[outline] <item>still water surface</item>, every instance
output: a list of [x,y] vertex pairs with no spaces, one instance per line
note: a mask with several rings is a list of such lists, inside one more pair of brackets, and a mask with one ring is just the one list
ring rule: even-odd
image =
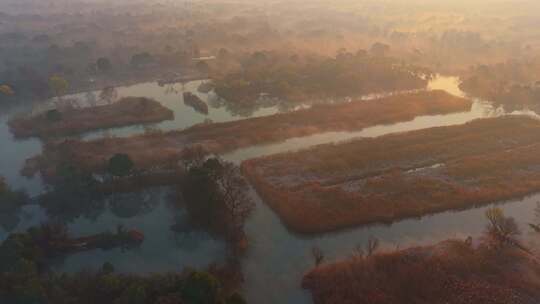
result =
[[[275,213],[262,202],[255,192],[251,191],[258,208],[247,224],[247,230],[250,240],[250,248],[242,264],[246,281],[243,288],[250,303],[311,303],[309,295],[300,288],[302,275],[314,265],[309,252],[314,245],[323,249],[327,262],[346,257],[359,245],[366,244],[368,237],[377,237],[386,248],[403,247],[432,243],[452,237],[478,236],[484,229],[483,213],[487,207],[438,214],[400,221],[390,225],[376,225],[309,237],[291,233],[284,227]],[[140,230],[147,236],[141,247],[133,250],[93,251],[70,256],[52,265],[58,270],[72,272],[84,269],[95,269],[107,261],[113,263],[118,271],[144,273],[181,270],[184,266],[203,267],[213,262],[222,260],[225,248],[223,243],[213,239],[205,233],[173,229],[186,223],[185,215],[182,210],[171,205],[171,189],[159,188],[108,198],[94,214],[71,219],[68,223],[69,230],[75,236],[97,233],[107,230],[113,230],[119,225]],[[247,110],[233,110],[224,108],[212,94],[200,94],[195,91],[201,82],[191,82],[184,86],[180,85],[161,87],[153,82],[118,88],[119,96],[144,96],[153,98],[175,111],[175,120],[154,124],[152,128],[164,130],[182,129],[209,119],[215,122],[238,120],[247,115],[256,116],[270,115],[283,110],[273,105]],[[417,117],[412,121],[372,127],[356,132],[333,132],[292,139],[280,143],[243,149],[224,155],[225,159],[238,163],[249,158],[300,149],[320,144],[439,126],[459,124],[478,118],[502,115],[501,111],[491,107],[488,103],[476,100],[471,110],[463,113]],[[24,189],[34,196],[44,190],[39,178],[27,179],[19,174],[25,159],[39,153],[42,145],[38,139],[14,140],[10,134],[6,124],[9,115],[20,109],[0,114],[0,175],[5,177],[12,186]],[[0,216],[0,240],[4,239],[10,232],[21,231],[48,219],[46,211],[37,206],[26,206],[18,214]],[[534,211],[540,194],[524,199],[506,203],[501,206],[507,214],[516,218],[526,233],[526,223],[536,220]],[[209,115],[203,115],[184,105],[182,98],[182,90],[194,92],[211,105]],[[87,133],[82,138],[89,139],[105,136],[125,136],[143,132],[149,127],[133,126]],[[438,77],[430,83],[429,89],[443,89],[454,95],[463,96],[456,77]],[[85,101],[86,93],[70,96],[79,100],[82,105]]]

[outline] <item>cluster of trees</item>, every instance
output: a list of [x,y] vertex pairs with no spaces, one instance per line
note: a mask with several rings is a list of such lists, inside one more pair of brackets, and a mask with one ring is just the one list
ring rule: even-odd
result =
[[271,52],[255,52],[243,60],[240,70],[222,75],[214,74],[215,92],[229,103],[238,104],[248,107],[257,105],[256,101],[263,94],[278,98],[286,102],[299,103],[308,100],[324,100],[336,98],[355,97],[367,94],[419,89],[425,88],[432,73],[429,69],[402,63],[396,60],[385,56],[388,46],[380,43],[373,46],[370,52],[361,50],[354,54],[341,50],[335,58],[329,57],[312,57],[300,58],[296,56],[287,57]]
[[31,228],[27,233],[12,234],[0,246],[0,302],[5,303],[23,304],[34,303],[81,303],[128,304],[215,304],[219,303],[232,304],[242,304],[246,301],[237,293],[223,288],[223,284],[212,274],[205,272],[187,270],[182,273],[172,273],[147,276],[141,276],[115,273],[113,264],[105,263],[100,271],[94,273],[88,272],[68,275],[55,273],[47,270],[43,247],[39,245],[46,240],[67,238],[67,231],[63,229],[47,228]]
[[25,203],[28,198],[26,194],[22,191],[16,191],[12,189],[7,183],[4,178],[0,176],[0,211],[9,211],[20,206]]
[[[105,210],[106,198],[110,193],[108,186],[116,180],[126,177],[135,172],[135,164],[127,154],[119,153],[112,156],[106,163],[106,173],[110,178],[103,181],[98,180],[92,173],[72,163],[68,162],[61,163],[55,167],[55,171],[54,178],[49,180],[48,191],[39,196],[38,200],[40,205],[46,212],[50,218],[58,222],[66,223],[82,216],[89,219],[95,219]],[[118,205],[116,209],[113,208],[113,213],[117,213],[122,214],[126,212],[133,213],[124,210],[127,208],[138,211],[145,209],[143,201],[135,200],[128,206]],[[121,205],[121,200],[116,203]]]
[[472,96],[481,98],[492,102],[497,106],[502,106],[505,110],[510,111],[528,109],[538,112],[540,111],[540,60],[530,60],[520,61],[514,60],[499,64],[491,65],[479,65],[474,67],[464,75],[460,88]]
[[253,213],[254,205],[248,194],[248,185],[241,174],[239,168],[232,163],[226,162],[218,158],[211,158],[207,159],[194,157],[187,164],[188,171],[185,181],[180,188],[183,196],[183,202],[190,216],[191,221],[194,226],[205,230],[211,233],[225,238],[230,245],[232,256],[236,257],[246,245],[246,237],[244,229],[245,220]]
[[[78,62],[74,64],[67,58],[60,56],[51,59],[50,56],[40,59],[46,62],[63,62],[52,68],[46,66],[40,67],[40,64],[30,65],[23,64],[9,68],[4,71],[0,70],[0,83],[5,83],[0,86],[0,98],[4,99],[8,96],[20,99],[25,97],[44,98],[61,96],[70,90],[76,92],[85,90],[94,89],[98,86],[107,86],[138,77],[145,78],[149,72],[155,79],[164,71],[179,67],[195,68],[195,64],[191,60],[191,55],[187,51],[172,52],[154,54],[143,52],[133,54],[129,61],[116,61],[106,56],[95,58],[91,54],[84,52],[77,53]],[[61,53],[60,47],[56,47],[51,53]],[[153,72],[145,68],[155,68]],[[85,65],[81,65],[80,62],[89,62]]]
[[16,191],[12,189],[7,183],[4,178],[0,176],[0,227],[1,227],[8,231],[16,227],[19,222],[20,222],[19,213],[21,207],[28,202],[29,199],[26,193],[22,191]]
[[40,206],[44,209],[50,218],[60,222],[70,222],[82,216],[91,219],[95,218],[105,209],[104,197],[103,193],[98,189],[99,183],[90,173],[70,163],[63,163],[57,166],[56,171],[55,179],[50,181],[49,190],[39,197]]
[[[500,208],[490,208],[485,213],[487,221],[486,229],[480,241],[475,244],[470,237],[465,240],[448,240],[432,246],[413,248],[388,252],[381,251],[377,252],[378,242],[374,239],[370,239],[365,250],[356,249],[351,258],[344,261],[315,268],[306,274],[302,282],[303,287],[310,290],[316,303],[359,303],[363,304],[410,303],[487,303],[492,304],[515,303],[532,303],[540,296],[536,274],[539,270],[537,259],[519,240],[520,230],[514,219],[505,215]],[[315,248],[312,253],[317,267],[325,257],[320,250]],[[533,275],[520,275],[525,268],[524,272]]]
[[122,153],[117,153],[108,160],[107,167],[107,172],[114,177],[123,177],[128,175],[134,171],[135,165],[129,156],[129,155]]
[[[500,250],[506,247],[514,247],[529,252],[529,251],[520,241],[521,230],[520,230],[518,225],[514,218],[505,216],[504,212],[499,208],[490,208],[485,212],[485,216],[488,221],[484,234],[483,239],[484,244],[490,248]],[[529,224],[534,230],[535,224]]]
[[128,231],[119,225],[114,233],[109,231],[89,236],[78,238],[72,238],[69,234],[67,226],[62,223],[54,223],[45,223],[38,227],[33,227],[22,233],[12,233],[0,248],[0,254],[3,258],[0,262],[0,269],[7,272],[12,272],[17,270],[17,264],[22,261],[34,263],[38,270],[46,270],[51,258],[61,258],[73,253],[83,250],[88,250],[97,249],[108,250],[119,247],[126,248],[130,248],[138,246],[144,239],[144,235],[134,230]]

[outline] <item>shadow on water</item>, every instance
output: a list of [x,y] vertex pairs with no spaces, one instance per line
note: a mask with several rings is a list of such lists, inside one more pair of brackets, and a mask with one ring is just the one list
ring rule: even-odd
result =
[[183,210],[175,209],[169,204],[170,198],[170,190],[166,188],[145,190],[143,194],[136,197],[131,196],[130,200],[142,202],[136,211],[129,207],[123,207],[127,201],[120,201],[116,198],[109,198],[107,209],[96,219],[81,218],[69,224],[69,231],[82,235],[88,235],[107,230],[113,231],[119,224],[127,228],[136,228],[145,234],[145,241],[136,249],[124,251],[117,249],[106,251],[100,250],[82,253],[70,256],[65,259],[58,269],[63,271],[74,272],[85,268],[92,269],[98,268],[106,261],[110,262],[121,272],[141,273],[175,271],[179,271],[188,266],[193,267],[205,267],[224,256],[225,246],[223,242],[212,238],[207,234],[202,232],[192,232],[178,233],[170,228],[179,219],[187,219],[183,214]]
[[[371,236],[379,238],[384,247],[391,248],[427,244],[454,237],[478,236],[484,229],[483,213],[487,207],[451,212],[446,212],[397,222],[390,225],[373,225],[310,237],[290,233],[277,216],[252,189],[251,194],[257,203],[257,209],[246,225],[250,243],[247,255],[243,260],[243,268],[246,279],[243,289],[250,303],[310,303],[310,296],[300,288],[302,275],[314,265],[309,252],[315,244],[325,252],[327,262],[349,256],[358,245],[364,245]],[[212,239],[208,234],[190,230],[186,225],[187,217],[183,210],[169,205],[170,189],[161,188],[144,191],[140,193],[103,199],[99,204],[99,211],[83,209],[78,215],[76,210],[70,210],[70,216],[65,218],[70,232],[76,237],[115,229],[119,225],[140,230],[147,236],[139,249],[123,251],[118,249],[108,251],[96,250],[70,256],[54,267],[59,270],[70,272],[86,269],[96,269],[107,261],[113,263],[118,271],[145,273],[180,270],[185,266],[203,267],[224,257],[225,247],[223,242]],[[486,103],[477,100],[469,112],[418,117],[411,121],[368,128],[358,132],[333,132],[292,139],[276,144],[246,148],[224,155],[225,159],[239,163],[244,160],[254,157],[296,150],[316,145],[438,126],[461,124],[477,118],[497,116],[503,114]],[[155,124],[153,128],[163,130],[182,129],[209,119],[216,122],[234,120],[243,118],[229,113],[225,108],[211,108],[208,116],[199,113],[184,105],[180,87],[160,87],[154,82],[118,88],[119,96],[142,96],[154,98],[175,111],[175,120]],[[43,190],[39,179],[29,180],[20,176],[19,171],[25,159],[39,153],[41,146],[39,140],[14,141],[6,125],[7,115],[0,114],[0,141],[2,152],[0,160],[0,172],[13,187],[26,189],[31,194],[38,194]],[[61,208],[48,210],[35,205],[21,207],[16,219],[0,217],[0,240],[4,239],[10,231],[21,231],[38,224],[51,216],[51,210],[59,210],[56,215],[61,217]],[[501,205],[507,215],[515,217],[521,225],[533,220],[536,202],[540,200],[540,194]],[[429,89],[443,89],[455,95],[462,96],[457,77],[438,77],[430,83]],[[136,126],[89,133],[82,138],[89,139],[110,135],[123,136],[144,132],[146,127]],[[256,110],[254,116],[270,115],[280,111],[276,106]],[[200,82],[187,83],[184,89],[195,92]],[[211,95],[195,93],[212,106]]]

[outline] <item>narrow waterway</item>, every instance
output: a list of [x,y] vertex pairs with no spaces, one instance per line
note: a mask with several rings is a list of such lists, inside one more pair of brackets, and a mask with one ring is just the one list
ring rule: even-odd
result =
[[[326,263],[349,257],[358,246],[365,247],[370,237],[379,239],[383,248],[390,249],[431,244],[454,237],[461,238],[480,236],[485,227],[484,213],[488,207],[476,208],[460,211],[451,211],[397,222],[390,225],[372,225],[311,237],[294,234],[287,230],[278,217],[260,198],[252,189],[252,197],[257,203],[256,213],[248,224],[248,233],[251,238],[249,255],[244,261],[244,273],[246,277],[244,291],[250,302],[267,304],[274,303],[311,303],[311,296],[301,288],[301,281],[304,274],[315,265],[310,251],[315,245],[324,252]],[[300,138],[294,138],[280,143],[243,149],[224,155],[224,159],[238,163],[246,159],[279,153],[293,151],[327,143],[351,140],[357,138],[375,137],[393,133],[410,131],[433,127],[462,124],[476,119],[504,115],[503,111],[494,108],[485,101],[475,100],[470,111],[443,115],[420,116],[411,121],[371,127],[357,132],[331,132]],[[535,195],[522,200],[511,201],[500,205],[506,214],[516,218],[524,232],[528,231],[527,223],[538,221],[535,211],[540,195]],[[462,97],[466,95],[459,89],[459,80],[454,77],[438,77],[431,83],[429,89],[442,89],[454,95]],[[515,113],[534,115],[530,112]]]
[[[487,207],[438,214],[400,221],[390,225],[374,225],[311,237],[297,235],[288,231],[277,216],[252,190],[251,194],[257,205],[256,211],[247,224],[247,230],[250,240],[250,248],[242,264],[246,280],[243,287],[249,303],[310,303],[310,296],[300,288],[302,275],[314,265],[309,252],[314,245],[320,247],[329,261],[347,257],[359,245],[365,245],[369,237],[377,237],[386,248],[403,247],[432,243],[452,237],[478,236],[486,225],[482,214]],[[80,216],[64,219],[74,237],[115,229],[119,225],[129,228],[138,228],[147,237],[140,248],[133,250],[97,250],[70,256],[52,265],[58,270],[72,272],[84,269],[95,269],[107,261],[113,263],[118,271],[144,273],[181,270],[184,266],[203,267],[224,257],[224,244],[204,233],[186,230],[186,219],[183,211],[171,205],[171,190],[166,188],[145,190],[137,193],[115,196],[97,204],[98,208],[92,212],[81,212]],[[241,119],[248,114],[255,116],[271,115],[281,110],[276,106],[267,106],[246,112],[240,110],[233,114],[218,103],[212,94],[202,94],[195,92],[200,82],[191,82],[184,86],[180,85],[161,87],[153,82],[118,88],[119,96],[142,96],[154,98],[174,111],[176,119],[152,125],[154,129],[168,130],[185,128],[208,119],[216,122]],[[469,112],[418,117],[411,121],[372,127],[356,132],[331,132],[300,138],[295,138],[279,143],[238,150],[223,156],[227,160],[238,162],[254,157],[296,150],[321,144],[440,126],[460,124],[479,118],[496,116],[503,114],[500,110],[494,109],[488,103],[476,100]],[[21,176],[19,171],[26,159],[40,152],[41,144],[38,139],[15,140],[10,134],[6,124],[9,115],[20,109],[0,114],[0,176],[4,176],[10,185],[25,190],[34,195],[44,190],[40,178],[28,179]],[[37,206],[26,206],[18,214],[0,215],[0,242],[11,232],[24,230],[52,217],[62,219],[62,214],[54,214]],[[535,220],[536,202],[540,200],[540,195],[506,203],[501,205],[507,214],[516,218],[524,231],[528,232],[526,224]],[[212,106],[209,115],[203,115],[184,105],[182,98],[182,91],[193,91]],[[113,135],[124,136],[144,132],[148,127],[136,126],[93,132],[82,136],[87,139]],[[459,96],[465,95],[459,90],[457,77],[438,77],[430,83],[429,89],[442,89]],[[79,94],[71,97],[84,103],[87,94]]]

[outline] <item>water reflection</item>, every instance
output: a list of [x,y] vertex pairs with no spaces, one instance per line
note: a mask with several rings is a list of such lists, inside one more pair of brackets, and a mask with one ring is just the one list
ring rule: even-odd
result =
[[[170,189],[160,188],[86,201],[76,195],[71,199],[48,204],[24,206],[14,213],[0,216],[0,241],[11,231],[22,231],[54,217],[68,223],[69,231],[75,236],[89,235],[115,229],[119,225],[140,230],[147,236],[140,248],[123,252],[119,249],[107,251],[98,250],[69,256],[54,267],[59,270],[71,272],[86,268],[96,269],[107,261],[112,263],[118,271],[143,273],[181,270],[184,266],[204,267],[225,257],[225,245],[205,233],[191,230],[185,211],[170,204]],[[252,191],[257,207],[246,228],[251,243],[242,265],[246,279],[243,289],[250,303],[310,303],[310,296],[300,288],[301,276],[314,265],[309,253],[312,246],[319,246],[330,261],[348,256],[358,244],[365,244],[370,236],[379,237],[384,247],[402,247],[432,243],[452,237],[476,236],[482,232],[485,224],[483,213],[487,207],[455,212],[448,212],[398,222],[391,225],[376,225],[311,237],[292,234],[285,228],[272,210]],[[209,118],[215,122],[239,119],[238,114],[249,115],[250,111],[242,112],[228,108],[215,95],[198,93],[199,82],[191,82],[182,89],[195,93],[211,106],[208,117],[184,105],[180,85],[160,87],[155,83],[145,83],[116,89],[119,96],[144,96],[156,99],[175,112],[175,120],[144,127],[140,126],[119,128],[87,134],[84,139],[106,136],[126,136],[150,130],[169,130],[185,128]],[[496,116],[504,113],[477,99],[469,112],[418,117],[411,121],[369,128],[356,132],[334,132],[293,139],[277,144],[242,149],[223,156],[227,160],[238,162],[257,156],[300,149],[315,145],[363,137],[369,137],[430,127],[461,124],[476,118]],[[39,140],[14,141],[6,127],[7,115],[0,113],[0,139],[2,155],[0,159],[0,175],[5,176],[11,185],[28,190],[33,195],[39,194],[43,188],[38,178],[29,180],[20,176],[19,171],[26,159],[38,153],[41,149]],[[515,217],[522,226],[522,231],[528,231],[527,223],[534,221],[534,211],[539,195],[501,205],[507,215]],[[455,95],[464,96],[458,86],[459,79],[452,77],[437,77],[430,84],[429,89],[443,89]],[[254,116],[270,115],[284,109],[270,106],[255,110]],[[79,98],[92,102],[94,93]]]
[[[250,147],[234,151],[223,156],[227,160],[239,163],[247,159],[279,153],[294,151],[327,143],[332,143],[350,140],[357,138],[375,137],[394,133],[410,131],[441,126],[448,126],[462,124],[480,118],[494,117],[506,114],[499,109],[494,108],[490,103],[483,101],[475,100],[469,112],[445,114],[443,115],[436,115],[420,116],[410,121],[384,125],[373,126],[359,131],[351,132],[327,132],[299,138],[291,138],[279,143]],[[458,88],[459,82],[458,78],[452,77],[440,77],[434,79],[434,83],[429,86],[433,89],[442,89],[455,93],[459,96],[466,95]]]
[[[174,231],[170,229],[173,224],[183,225],[182,221],[187,221],[184,210],[175,207],[170,203],[171,195],[171,190],[167,188],[155,188],[133,193],[115,194],[100,200],[96,200],[94,205],[84,206],[88,202],[74,201],[69,201],[71,205],[63,205],[53,209],[49,206],[32,205],[23,207],[11,216],[16,215],[19,219],[16,224],[11,221],[5,222],[8,229],[0,228],[0,241],[4,240],[10,232],[24,231],[30,227],[52,220],[56,222],[63,221],[66,225],[71,236],[78,237],[97,234],[107,231],[114,231],[120,226],[141,231],[146,237],[141,246],[128,250],[117,248],[109,250],[93,250],[63,257],[54,261],[52,268],[61,271],[74,272],[86,269],[96,269],[106,262],[111,262],[119,271],[144,273],[180,270],[185,267],[205,267],[215,262],[221,262],[225,254],[225,246],[223,242],[213,239],[208,233],[191,231]],[[65,213],[61,212],[63,207]]]
[[[150,82],[115,88],[116,95],[114,99],[131,96],[153,98],[174,112],[174,120],[166,121],[150,125],[154,128],[161,130],[172,130],[183,129],[209,120],[213,122],[223,122],[236,120],[248,117],[254,117],[270,115],[286,110],[271,104],[257,104],[253,106],[240,105],[242,107],[236,107],[230,103],[226,103],[215,95],[213,92],[205,93],[198,92],[198,88],[203,81],[195,81],[184,84],[168,84],[164,86],[159,86],[157,82]],[[138,126],[129,126],[98,131],[90,132],[82,137],[85,139],[92,139],[107,136],[126,136],[145,132],[145,126],[140,125]],[[66,96],[62,99],[68,100],[78,107],[85,107],[94,105],[100,92],[95,92],[76,94]],[[189,92],[197,96],[210,106],[208,115],[198,112],[184,103],[183,96],[183,92]],[[38,112],[46,110],[53,106],[52,104],[41,104],[34,107],[33,111]]]
[[[314,264],[310,253],[313,246],[317,246],[323,250],[327,263],[350,256],[358,245],[365,245],[370,237],[379,238],[383,249],[392,249],[431,244],[450,238],[465,238],[469,236],[478,237],[485,229],[484,213],[490,206],[462,211],[453,211],[400,221],[390,225],[375,225],[312,237],[301,236],[290,233],[271,210],[254,193],[254,197],[259,202],[254,216],[247,226],[247,233],[251,237],[249,256],[244,260],[243,268],[246,279],[244,291],[249,301],[257,303],[311,303],[310,295],[300,288],[302,275],[312,268]],[[526,233],[531,231],[527,224],[535,219],[534,211],[540,198],[539,194],[522,200],[518,200],[499,205],[506,215],[514,217],[519,222],[521,230]],[[525,242],[531,243],[532,239]]]
[[111,195],[108,201],[109,206],[112,213],[119,218],[129,218],[150,213],[158,206],[160,201],[159,192],[151,190],[143,190],[139,192],[115,194]]
[[20,169],[24,167],[25,160],[40,152],[41,148],[41,144],[38,139],[16,140],[11,134],[7,125],[8,120],[10,115],[21,110],[22,107],[15,107],[6,112],[0,109],[0,176],[4,177],[8,185],[25,190],[31,195],[39,194],[42,190],[43,186],[41,179],[37,177],[29,179],[20,174]]
[[60,270],[71,272],[86,268],[96,269],[106,261],[111,262],[118,271],[143,273],[152,272],[178,271],[188,266],[193,267],[204,267],[216,261],[220,261],[225,252],[225,247],[223,243],[213,239],[205,233],[195,232],[180,234],[170,230],[171,224],[180,217],[183,211],[172,207],[169,203],[170,195],[170,190],[166,188],[155,189],[151,197],[155,204],[150,212],[144,212],[131,217],[119,217],[115,215],[112,208],[106,209],[104,213],[94,221],[82,218],[68,225],[69,230],[80,235],[91,234],[104,230],[112,230],[118,225],[137,229],[143,232],[146,237],[144,241],[138,249],[122,252],[117,249],[109,251],[94,251],[70,256],[66,258]]

